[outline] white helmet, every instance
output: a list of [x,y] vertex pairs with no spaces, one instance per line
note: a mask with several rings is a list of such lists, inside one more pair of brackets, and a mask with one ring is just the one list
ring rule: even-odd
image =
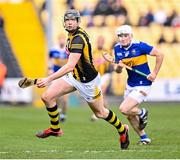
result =
[[117,36],[118,35],[123,34],[132,34],[132,30],[131,26],[127,25],[123,25],[119,27],[118,27],[116,31]]

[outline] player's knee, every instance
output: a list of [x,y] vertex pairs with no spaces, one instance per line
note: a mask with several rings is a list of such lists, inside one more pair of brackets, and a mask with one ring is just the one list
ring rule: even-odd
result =
[[43,93],[41,97],[42,101],[46,103],[50,101],[50,98],[47,93]]
[[107,115],[106,111],[102,110],[98,110],[100,111],[97,111],[93,114],[95,114],[97,118],[106,118],[107,116]]
[[122,106],[121,105],[119,109],[122,114],[127,115],[128,113],[128,109],[127,111],[126,107]]

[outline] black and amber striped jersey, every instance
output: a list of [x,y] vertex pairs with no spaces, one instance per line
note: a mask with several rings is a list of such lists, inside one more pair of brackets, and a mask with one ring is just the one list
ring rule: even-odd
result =
[[69,33],[67,42],[67,46],[66,46],[69,53],[76,53],[81,54],[81,56],[73,71],[73,77],[77,80],[83,82],[81,83],[86,83],[92,81],[98,74],[97,70],[95,68],[93,63],[92,52],[92,47],[90,42],[89,37],[85,31],[82,28],[78,27],[78,29],[73,33]]

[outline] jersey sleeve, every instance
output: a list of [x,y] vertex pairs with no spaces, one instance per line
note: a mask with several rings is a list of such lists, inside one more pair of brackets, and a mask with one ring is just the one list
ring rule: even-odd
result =
[[68,50],[72,53],[78,53],[82,54],[83,53],[84,43],[83,39],[79,36],[75,36],[72,41],[71,43],[70,50]]
[[146,43],[142,42],[140,42],[140,48],[142,53],[145,54],[150,54],[151,50],[152,51],[153,48],[154,47]]

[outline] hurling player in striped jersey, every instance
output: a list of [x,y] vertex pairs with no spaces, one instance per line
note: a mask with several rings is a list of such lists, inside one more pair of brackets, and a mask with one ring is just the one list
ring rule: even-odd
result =
[[[37,79],[37,88],[42,88],[46,87],[49,83],[53,82],[42,95],[41,98],[45,105],[48,113],[51,126],[35,135],[39,138],[46,138],[50,136],[54,136],[58,137],[64,135],[62,129],[59,123],[58,110],[58,105],[56,102],[56,98],[60,97],[72,92],[78,91],[87,103],[88,105],[97,117],[100,118],[113,126],[117,131],[119,144],[121,149],[127,149],[129,145],[128,126],[122,123],[113,111],[104,107],[103,97],[100,82],[100,75],[94,66],[93,62],[92,51],[92,46],[88,34],[79,26],[81,21],[80,13],[76,10],[72,9],[65,11],[63,22],[65,30],[68,32],[68,38],[66,44],[67,50],[69,54],[67,63],[56,72],[47,77]],[[96,132],[94,129],[94,136]],[[77,114],[76,116],[81,116]]]
[[[146,100],[151,88],[152,83],[156,78],[161,67],[163,60],[163,54],[159,50],[152,46],[144,42],[136,41],[133,38],[133,34],[131,26],[127,25],[123,25],[118,27],[116,33],[118,37],[119,41],[114,47],[115,60],[117,64],[114,66],[115,72],[121,73],[123,67],[122,63],[123,63],[135,69],[145,73],[147,77],[142,76],[130,70],[127,70],[128,77],[127,82],[126,88],[124,94],[124,100],[120,105],[119,109],[121,113],[127,116],[127,118],[135,131],[139,135],[140,139],[139,144],[151,144],[151,139],[147,135],[144,130],[147,124],[148,110],[144,108],[140,109],[139,106],[142,102]],[[151,72],[148,63],[147,56],[151,56],[155,57],[155,66]]]

